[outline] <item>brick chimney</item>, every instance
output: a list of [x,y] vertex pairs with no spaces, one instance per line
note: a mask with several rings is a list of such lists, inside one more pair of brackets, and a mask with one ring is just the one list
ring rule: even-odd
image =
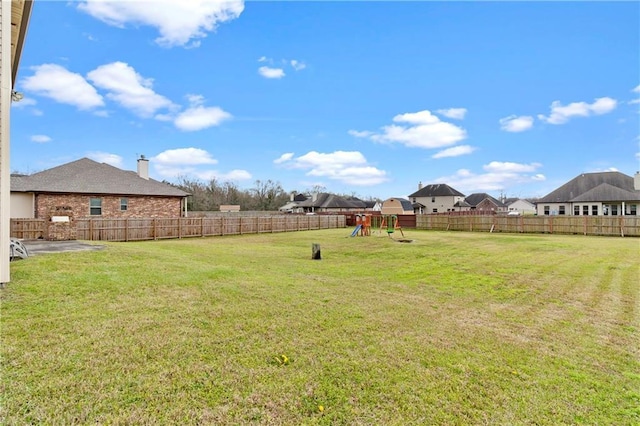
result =
[[137,161],[137,172],[138,176],[144,179],[148,180],[149,178],[149,160],[144,157],[146,156],[142,155],[141,155],[139,159]]

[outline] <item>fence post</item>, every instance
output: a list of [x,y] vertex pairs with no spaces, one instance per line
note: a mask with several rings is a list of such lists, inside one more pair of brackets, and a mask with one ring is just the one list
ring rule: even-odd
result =
[[128,218],[125,218],[125,242],[128,242],[129,226],[129,222]]
[[93,219],[89,219],[89,232],[90,240],[93,241]]
[[200,228],[201,230],[201,237],[204,237],[204,217],[202,217],[200,218],[201,224]]
[[221,236],[224,236],[225,234],[225,218],[224,214],[221,218]]
[[274,231],[273,219],[273,215],[270,216],[271,229],[271,233],[275,232]]
[[156,240],[157,240],[157,218],[154,217],[153,220],[153,229],[152,227],[153,233],[153,239]]

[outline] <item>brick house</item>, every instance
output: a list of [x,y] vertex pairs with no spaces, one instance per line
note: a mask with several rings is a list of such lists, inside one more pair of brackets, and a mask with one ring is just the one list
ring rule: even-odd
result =
[[138,160],[138,172],[126,171],[104,163],[99,163],[87,158],[83,158],[78,160],[30,175],[11,175],[11,218],[36,218],[49,219],[53,216],[125,218],[142,217],[148,218],[161,217],[178,217],[184,215],[186,207],[186,198],[189,194],[168,184],[151,179],[148,174],[148,160],[143,158]]
[[468,210],[472,210],[486,212],[491,214],[496,213],[507,212],[508,208],[506,204],[490,195],[486,193],[473,193],[466,197],[464,200],[469,206]]

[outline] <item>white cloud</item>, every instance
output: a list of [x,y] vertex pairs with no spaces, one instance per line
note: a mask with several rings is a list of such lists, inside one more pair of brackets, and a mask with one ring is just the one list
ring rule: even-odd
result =
[[523,164],[511,162],[503,162],[493,161],[488,164],[483,166],[483,169],[488,172],[499,173],[519,173],[532,172],[536,170],[543,165],[539,163]]
[[157,173],[161,176],[166,178],[193,177],[207,181],[215,178],[224,181],[235,181],[251,179],[251,175],[248,171],[236,169],[225,173],[207,168],[207,166],[218,164],[218,161],[210,153],[202,149],[191,147],[166,150],[151,158],[151,163]]
[[122,28],[129,24],[133,26],[148,26],[155,27],[161,35],[155,40],[159,45],[167,47],[188,45],[196,48],[200,43],[199,39],[205,38],[209,32],[214,32],[219,24],[238,18],[244,9],[244,2],[240,0],[192,0],[186,1],[164,0],[131,1],[111,0],[86,0],[79,3],[78,9],[110,25]]
[[499,121],[502,130],[509,132],[521,132],[529,129],[533,126],[534,118],[531,116],[520,116],[512,115],[507,117],[501,118]]
[[[330,153],[320,153],[313,151],[296,158],[292,156],[280,162],[291,169],[296,169],[307,170],[306,175],[308,176],[321,177],[339,181],[351,185],[363,186],[380,184],[388,180],[386,172],[369,165],[365,157],[358,151],[337,151]],[[289,155],[285,154],[278,159],[281,159]]]
[[192,103],[192,106],[177,115],[174,121],[174,125],[179,129],[185,131],[198,131],[210,127],[219,125],[224,121],[232,118],[232,115],[219,107],[206,107],[197,103]]
[[448,157],[455,157],[469,154],[476,150],[476,148],[468,145],[460,145],[443,150],[433,155],[432,154],[432,158],[436,159]]
[[[639,104],[640,102],[640,98],[636,98],[628,102],[630,104]],[[637,86],[631,90],[631,92],[640,94],[640,85]]]
[[466,115],[467,109],[465,108],[450,108],[448,109],[440,109],[436,111],[438,113],[446,117],[453,119],[464,119],[465,115]]
[[538,118],[541,120],[551,124],[563,124],[573,117],[588,117],[592,115],[600,115],[608,113],[612,111],[616,108],[617,104],[616,100],[608,97],[596,98],[593,103],[590,104],[585,102],[574,102],[563,106],[558,100],[551,103],[551,113],[548,117],[539,113]]
[[32,136],[31,137],[31,141],[38,143],[46,143],[51,141],[53,139],[52,138],[46,135],[34,135]]
[[109,164],[115,167],[122,168],[123,164],[123,160],[121,156],[114,154],[103,152],[97,151],[88,153],[87,152],[87,157],[92,159],[97,162]]
[[292,159],[294,155],[294,153],[287,153],[283,154],[278,158],[273,161],[276,164],[280,164],[288,161]]
[[157,164],[166,166],[185,165],[190,165],[217,164],[217,160],[211,156],[211,154],[204,150],[198,148],[190,147],[188,148],[182,148],[166,150],[151,158],[153,164]]
[[26,90],[52,99],[57,102],[72,105],[81,110],[86,110],[104,106],[104,102],[102,97],[91,84],[90,84],[79,74],[71,72],[59,65],[53,64],[44,64],[30,68],[35,71],[33,76],[28,77],[23,80],[21,85]]
[[271,60],[265,56],[261,56],[258,60],[258,62],[266,62]]
[[134,68],[123,62],[113,62],[113,63],[102,65],[87,74],[88,79],[92,81],[96,86],[108,91],[107,97],[140,116],[147,118],[152,116],[157,110],[165,108],[175,108],[172,102],[163,96],[155,93],[152,88],[154,79],[144,78],[136,72]]
[[273,79],[277,79],[281,78],[285,76],[284,70],[280,68],[273,68],[265,66],[263,66],[258,69],[259,74],[266,78]]
[[300,61],[294,59],[290,61],[291,66],[293,67],[295,71],[299,71],[304,69],[306,68],[306,64]]
[[428,110],[425,110],[414,113],[408,113],[396,115],[392,120],[396,123],[404,123],[400,125],[394,124],[383,127],[381,133],[374,133],[369,137],[376,142],[400,143],[408,147],[429,148],[438,148],[452,145],[466,138],[466,131],[460,127],[450,123],[442,121]]
[[350,135],[359,138],[366,138],[371,136],[375,133],[369,131],[365,131],[349,130],[348,133]]
[[215,170],[211,170],[200,172],[196,172],[194,173],[199,179],[207,181],[214,179],[221,181],[244,181],[249,180],[253,177],[247,170],[236,169],[229,172],[223,173]]
[[462,191],[493,191],[504,190],[510,187],[519,184],[542,181],[546,179],[544,175],[540,173],[533,173],[543,166],[539,163],[523,164],[508,162],[502,162],[495,161],[483,166],[484,173],[478,174],[474,173],[467,169],[460,169],[454,175],[441,177],[435,180],[437,182],[446,183],[455,188]]

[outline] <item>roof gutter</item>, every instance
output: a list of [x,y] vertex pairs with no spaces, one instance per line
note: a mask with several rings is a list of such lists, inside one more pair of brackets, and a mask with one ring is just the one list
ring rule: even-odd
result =
[[15,51],[15,57],[12,64],[12,87],[15,87],[16,80],[21,56],[25,41],[27,32],[29,26],[29,22],[33,6],[33,0],[25,0],[24,3],[21,21],[19,31],[17,37]]

